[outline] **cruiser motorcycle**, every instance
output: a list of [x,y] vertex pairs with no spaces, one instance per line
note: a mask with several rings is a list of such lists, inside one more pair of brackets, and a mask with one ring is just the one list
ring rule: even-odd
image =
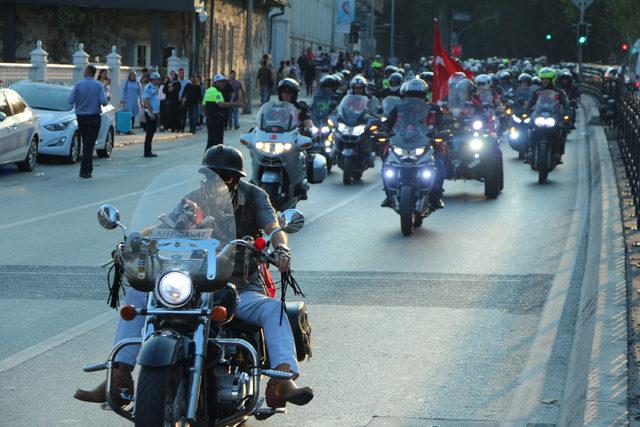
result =
[[[115,206],[103,205],[97,213],[101,227],[111,230],[121,228],[124,232],[124,239],[112,254],[114,267],[134,289],[148,294],[146,307],[123,305],[120,310],[121,318],[127,321],[143,315],[145,320],[141,338],[124,339],[116,344],[105,362],[86,366],[86,372],[107,370],[107,403],[115,413],[141,426],[237,426],[251,417],[261,420],[286,411],[282,408],[263,408],[264,397],[260,395],[260,381],[263,376],[274,378],[292,378],[290,373],[270,369],[262,329],[234,318],[239,294],[229,281],[238,257],[249,251],[264,265],[272,260],[269,241],[271,236],[237,239],[233,207],[228,189],[216,174],[203,167],[199,173],[191,166],[178,166],[163,172],[147,188],[136,209],[129,227],[125,229]],[[111,395],[113,366],[118,353],[128,346],[141,346],[137,362],[139,369],[135,397],[119,391],[120,400],[116,403]],[[290,321],[294,333],[298,361],[310,356],[310,331],[305,303],[285,303],[283,298],[284,321]],[[280,215],[280,230],[293,234],[302,228],[305,220],[299,211],[287,210]],[[269,280],[268,269],[263,267],[261,277]]]

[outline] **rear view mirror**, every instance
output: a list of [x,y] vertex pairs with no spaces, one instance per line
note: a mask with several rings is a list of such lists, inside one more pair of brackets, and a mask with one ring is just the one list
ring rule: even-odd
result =
[[7,115],[5,113],[1,112],[0,113],[0,122],[1,122],[7,119]]
[[288,209],[281,213],[280,213],[278,218],[281,226],[282,231],[286,232],[287,234],[291,234],[295,233],[299,231],[303,228],[305,220],[304,219],[304,215],[299,210],[295,209]]
[[105,204],[100,207],[97,215],[99,223],[102,227],[108,230],[112,230],[118,227],[120,222],[120,216],[119,212],[113,205]]

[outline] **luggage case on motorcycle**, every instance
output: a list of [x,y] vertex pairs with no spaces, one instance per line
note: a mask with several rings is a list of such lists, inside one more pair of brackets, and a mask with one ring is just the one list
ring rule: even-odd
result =
[[116,120],[116,133],[120,134],[121,133],[127,133],[132,131],[131,123],[131,112],[125,111],[117,111],[115,116]]
[[307,358],[312,356],[311,341],[311,329],[308,318],[308,313],[306,305],[304,302],[286,302],[285,305],[286,305],[285,309],[292,329],[295,343],[297,360],[301,362]]

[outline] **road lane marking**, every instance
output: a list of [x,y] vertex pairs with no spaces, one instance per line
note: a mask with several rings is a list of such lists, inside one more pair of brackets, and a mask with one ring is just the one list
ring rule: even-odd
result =
[[100,315],[45,340],[37,344],[16,353],[10,356],[0,360],[0,373],[6,372],[14,367],[42,354],[92,330],[97,328],[108,322],[116,319],[118,312],[113,309]]

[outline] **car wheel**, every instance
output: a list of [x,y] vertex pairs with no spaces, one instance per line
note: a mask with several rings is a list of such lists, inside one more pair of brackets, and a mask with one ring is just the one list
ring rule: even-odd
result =
[[77,162],[80,157],[81,141],[79,133],[77,131],[73,134],[69,150],[69,154],[66,158],[67,163],[73,164]]
[[16,165],[20,171],[27,172],[33,171],[36,165],[38,149],[38,136],[34,135],[31,140],[26,158],[21,162],[17,163]]
[[102,149],[96,150],[97,156],[103,158],[107,158],[111,156],[114,144],[114,129],[111,127],[108,132],[106,140],[104,149]]

